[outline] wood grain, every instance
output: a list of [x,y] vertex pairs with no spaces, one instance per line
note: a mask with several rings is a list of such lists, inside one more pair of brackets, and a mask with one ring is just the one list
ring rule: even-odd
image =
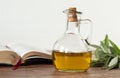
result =
[[76,72],[78,73],[72,72],[62,72],[56,71],[54,67],[52,66],[54,65],[48,64],[40,64],[38,65],[33,65],[25,66],[21,66],[20,68],[16,70],[12,70],[12,67],[10,66],[0,66],[0,78],[120,78],[120,71],[119,69],[115,69],[108,71],[109,70],[104,70],[100,68],[91,68],[86,72],[82,73],[78,72],[80,73]]

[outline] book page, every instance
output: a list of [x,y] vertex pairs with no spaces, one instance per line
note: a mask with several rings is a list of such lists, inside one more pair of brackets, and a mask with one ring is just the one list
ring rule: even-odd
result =
[[22,57],[23,56],[27,53],[32,51],[45,53],[46,54],[51,55],[51,52],[46,50],[41,50],[37,48],[35,48],[31,46],[23,44],[17,43],[13,43],[5,45],[10,49],[14,51],[19,55]]
[[16,53],[17,52],[12,51],[12,50],[7,48],[4,46],[0,45],[0,64],[3,64],[1,63],[6,64],[10,64],[15,65],[19,57]]

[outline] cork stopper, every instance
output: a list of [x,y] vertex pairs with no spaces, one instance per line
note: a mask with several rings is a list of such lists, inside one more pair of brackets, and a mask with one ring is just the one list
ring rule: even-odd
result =
[[78,21],[76,13],[76,8],[74,7],[72,7],[68,9],[68,21],[71,22],[77,22]]
[[76,13],[76,8],[74,7],[72,7],[68,9],[69,11],[69,13]]

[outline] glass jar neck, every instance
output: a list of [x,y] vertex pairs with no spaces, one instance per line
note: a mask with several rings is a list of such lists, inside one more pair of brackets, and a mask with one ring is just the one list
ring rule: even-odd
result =
[[79,34],[79,25],[77,21],[73,22],[69,22],[68,20],[67,25],[66,32],[64,33],[71,34]]

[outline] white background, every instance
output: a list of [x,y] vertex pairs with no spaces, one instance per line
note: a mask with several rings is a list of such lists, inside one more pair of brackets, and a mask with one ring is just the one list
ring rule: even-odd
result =
[[62,13],[62,11],[70,7],[77,7],[77,11],[78,10],[83,12],[82,18],[88,18],[92,20],[93,22],[93,28],[92,43],[97,44],[99,44],[99,41],[103,40],[106,33],[107,34],[108,34],[111,40],[113,40],[116,44],[120,45],[120,1],[118,0],[0,0],[0,44],[5,44],[13,42],[22,43],[28,44],[39,48],[47,49],[51,49],[55,41],[64,33],[66,25],[66,18],[65,14]]

